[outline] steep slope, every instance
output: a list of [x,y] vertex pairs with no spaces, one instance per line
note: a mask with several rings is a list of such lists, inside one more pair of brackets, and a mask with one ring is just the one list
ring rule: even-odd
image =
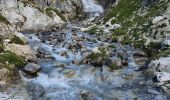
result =
[[151,53],[150,51],[154,51],[150,54],[148,55],[154,59],[155,59],[155,52],[157,53],[160,48],[161,50],[161,44],[169,38],[169,30],[170,32],[169,25],[170,25],[169,20],[169,4],[167,0],[161,1],[153,1],[147,0],[143,1],[139,0],[131,0],[130,2],[127,0],[119,0],[117,4],[112,6],[107,12],[104,18],[103,17],[102,25],[104,25],[99,28],[103,28],[104,32],[105,33],[109,33],[108,32],[112,34],[113,41],[118,41],[122,43],[123,44],[129,44],[135,47],[140,48],[144,50],[146,50],[146,52]]

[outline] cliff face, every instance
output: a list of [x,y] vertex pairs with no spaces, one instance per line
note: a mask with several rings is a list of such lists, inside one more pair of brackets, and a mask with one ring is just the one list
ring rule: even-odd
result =
[[82,10],[82,5],[81,0],[20,0],[24,2],[27,1],[31,2],[31,3],[36,5],[38,7],[44,10],[47,8],[51,8],[59,10],[59,12],[63,15],[68,19],[71,19],[78,16],[77,14],[81,14],[80,13]]
[[43,10],[30,2],[13,0],[4,0],[6,1],[1,0],[0,5],[2,7],[0,12],[2,17],[3,15],[10,23],[12,25],[18,29],[18,30],[25,31],[30,30],[28,31],[33,31],[48,30],[53,28],[54,27],[61,27],[65,23],[63,19],[61,18],[59,14],[58,15],[55,11],[49,10],[51,11]]

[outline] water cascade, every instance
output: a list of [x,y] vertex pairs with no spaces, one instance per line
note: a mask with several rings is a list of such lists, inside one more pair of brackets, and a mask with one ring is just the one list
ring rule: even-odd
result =
[[82,0],[82,3],[84,7],[84,12],[90,13],[91,20],[92,19],[93,19],[98,16],[102,13],[104,12],[104,11],[103,7],[95,2],[95,0]]

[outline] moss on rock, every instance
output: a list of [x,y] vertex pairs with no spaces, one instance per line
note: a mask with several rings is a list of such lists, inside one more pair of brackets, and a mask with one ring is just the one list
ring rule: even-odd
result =
[[2,52],[4,53],[0,53],[0,63],[6,64],[9,65],[14,65],[14,66],[19,68],[24,67],[25,63],[25,62],[24,58],[18,56],[13,53],[9,52]]
[[49,17],[52,17],[52,11],[54,11],[63,21],[67,21],[65,17],[65,16],[62,15],[59,10],[51,8],[47,8],[46,7],[45,12]]
[[14,35],[10,42],[11,43],[19,44],[24,45],[25,44],[24,41],[23,41],[18,37],[15,35]]
[[0,42],[0,53],[4,52],[4,47]]
[[5,17],[0,14],[0,22],[4,22],[6,24],[10,24],[10,23]]
[[98,27],[92,27],[88,30],[84,32],[86,32],[92,35],[95,34],[96,34],[97,30],[96,32],[97,28]]

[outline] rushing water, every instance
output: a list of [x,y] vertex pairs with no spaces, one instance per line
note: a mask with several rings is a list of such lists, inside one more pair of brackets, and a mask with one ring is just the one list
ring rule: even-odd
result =
[[[47,43],[42,43],[40,39],[36,35],[32,34],[24,34],[28,37],[30,46],[36,50],[41,49],[51,56],[51,57],[55,59],[48,59],[42,58],[37,62],[41,67],[41,71],[39,72],[37,77],[33,78],[28,78],[22,75],[22,79],[27,83],[38,84],[44,88],[43,94],[35,97],[34,92],[36,91],[31,91],[33,95],[30,95],[33,100],[38,100],[41,98],[43,98],[39,100],[112,100],[119,98],[122,100],[130,100],[134,99],[133,92],[132,94],[133,88],[126,90],[123,89],[123,84],[126,84],[128,82],[132,82],[131,80],[127,81],[124,77],[125,77],[134,73],[136,78],[141,74],[134,71],[138,67],[135,63],[133,57],[133,53],[134,49],[128,46],[122,46],[119,44],[114,44],[118,50],[123,50],[127,52],[128,64],[129,66],[120,70],[112,71],[106,66],[100,67],[102,68],[95,67],[91,65],[79,64],[74,64],[72,61],[79,62],[83,59],[82,50],[80,49],[72,50],[67,47],[68,44],[74,44],[77,39],[85,39],[81,43],[84,47],[84,48],[90,52],[96,47],[103,45],[108,45],[109,43],[98,41],[96,37],[87,34],[82,32],[78,32],[74,33],[71,29],[75,26],[71,24],[65,28],[64,33],[65,39],[59,43],[54,45],[51,45]],[[96,4],[94,0],[82,0],[84,7],[84,12],[91,12],[91,18],[95,18],[95,17],[100,15],[103,11],[102,6]],[[60,54],[66,51],[67,56],[62,55]],[[63,64],[64,67],[59,65]],[[36,92],[41,92],[37,90]],[[30,87],[31,88],[32,84]]]
[[[136,66],[133,60],[132,53],[133,49],[129,48],[128,46],[123,49],[125,49],[129,52],[128,56],[129,60],[129,64],[130,66],[125,69],[125,70],[112,72],[108,67],[103,67],[103,71],[102,72],[100,68],[93,67],[92,65],[77,65],[72,63],[72,61],[81,61],[83,57],[80,49],[75,52],[66,48],[65,44],[70,43],[74,43],[75,40],[70,29],[65,31],[65,37],[66,35],[65,41],[62,42],[56,45],[51,45],[43,43],[33,34],[26,34],[26,35],[29,39],[29,41],[30,45],[34,48],[42,48],[48,52],[54,59],[52,60],[46,60],[42,58],[38,63],[42,68],[37,77],[35,78],[29,78],[23,77],[23,80],[28,83],[35,83],[41,85],[44,89],[45,93],[44,96],[50,100],[84,100],[92,98],[96,100],[111,100],[113,91],[111,90],[113,89],[120,86],[125,83],[125,79],[121,78],[120,76],[124,74],[132,73],[136,67]],[[92,49],[101,44],[107,45],[107,43],[95,40],[98,42],[92,42],[86,41],[82,43],[89,51],[92,51]],[[85,33],[77,32],[75,37],[81,38],[85,38],[89,40],[91,39],[95,39],[96,38]],[[60,53],[64,51],[68,52],[68,56],[61,56]],[[61,63],[65,64],[65,67],[60,67],[57,63]],[[122,94],[126,97],[122,97],[127,99],[126,94]],[[119,44],[114,44],[118,46],[119,48]],[[120,51],[122,47],[120,45]]]
[[82,0],[82,3],[84,7],[84,12],[86,12],[90,13],[90,20],[92,20],[96,17],[100,15],[102,13],[103,13],[104,10],[102,6],[96,3],[95,0]]

